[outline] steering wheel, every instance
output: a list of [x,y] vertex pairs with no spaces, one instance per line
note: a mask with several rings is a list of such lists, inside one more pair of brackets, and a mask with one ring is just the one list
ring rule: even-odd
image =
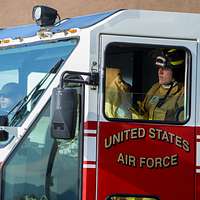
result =
[[181,115],[182,113],[183,115],[184,107],[185,106],[183,106],[179,107],[176,111],[175,116],[176,121],[182,121],[182,119],[180,119]]

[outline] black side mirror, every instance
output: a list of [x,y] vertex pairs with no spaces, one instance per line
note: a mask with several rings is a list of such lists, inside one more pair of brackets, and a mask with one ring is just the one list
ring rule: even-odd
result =
[[7,141],[9,137],[9,133],[8,132],[4,130],[0,130],[0,141],[2,142]]
[[77,93],[76,89],[68,88],[62,88],[58,87],[53,89],[51,100],[51,136],[56,139],[73,139],[75,136],[75,131],[77,119],[77,112],[78,102]]
[[0,115],[0,126],[8,126],[8,116],[6,115]]
[[[0,130],[0,141],[2,142],[7,141],[9,137],[9,133],[8,132],[4,130]],[[8,126],[8,116],[6,115],[1,115],[0,118],[0,126]]]

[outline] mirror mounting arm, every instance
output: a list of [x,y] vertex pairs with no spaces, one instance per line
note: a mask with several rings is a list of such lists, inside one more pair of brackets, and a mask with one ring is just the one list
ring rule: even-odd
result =
[[[97,86],[99,83],[99,73],[97,72],[89,72],[91,73],[83,72],[70,71],[66,71],[62,73],[60,81],[60,87],[62,88],[64,87],[64,83],[76,83],[85,84],[93,86]],[[73,78],[71,77],[75,75],[76,76],[87,76],[86,80],[78,78]]]

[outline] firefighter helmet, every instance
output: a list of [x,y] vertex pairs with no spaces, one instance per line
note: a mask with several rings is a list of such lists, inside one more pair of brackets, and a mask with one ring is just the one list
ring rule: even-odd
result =
[[156,57],[156,63],[155,61],[156,66],[166,68],[176,69],[182,67],[184,65],[185,59],[185,52],[184,50],[170,49],[171,50],[167,49],[169,50],[165,50],[161,52],[161,54]]

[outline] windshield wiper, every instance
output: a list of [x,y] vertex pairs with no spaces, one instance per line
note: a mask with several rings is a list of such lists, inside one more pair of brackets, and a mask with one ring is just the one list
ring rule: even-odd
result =
[[32,100],[34,100],[34,102],[36,102],[43,92],[39,91],[39,90],[43,84],[44,84],[51,74],[55,74],[57,72],[64,60],[61,58],[54,66],[41,80],[33,89],[33,90],[20,101],[11,109],[7,115],[8,117],[17,107],[17,109],[14,114],[11,118],[10,122],[9,123],[10,126],[14,126],[18,120],[24,118],[22,117],[29,113],[26,109],[27,104]]

